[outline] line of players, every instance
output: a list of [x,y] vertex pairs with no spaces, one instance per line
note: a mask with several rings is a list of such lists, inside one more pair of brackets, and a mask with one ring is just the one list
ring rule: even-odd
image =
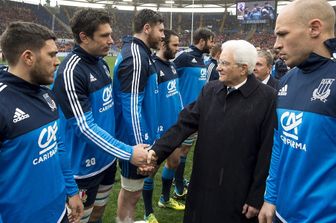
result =
[[[194,32],[193,43],[189,48],[177,54],[179,45],[179,37],[174,31],[164,29],[163,18],[159,13],[146,9],[139,12],[135,17],[134,36],[126,36],[123,40],[124,45],[116,61],[112,82],[108,65],[103,59],[108,53],[113,42],[109,16],[105,11],[85,9],[76,13],[70,22],[76,44],[72,52],[60,63],[56,56],[55,35],[44,27],[32,23],[18,22],[9,25],[1,40],[1,46],[9,64],[8,71],[2,70],[0,76],[0,99],[2,106],[0,110],[0,184],[9,186],[0,186],[0,221],[11,222],[102,222],[103,213],[113,186],[116,170],[116,159],[119,159],[121,170],[121,189],[118,199],[117,222],[133,222],[136,204],[142,193],[145,205],[145,221],[152,223],[158,222],[154,214],[152,204],[154,160],[148,160],[149,154],[147,148],[177,121],[178,114],[184,106],[194,101],[207,81],[218,79],[216,68],[222,45],[214,44],[215,33],[205,28],[199,28]],[[197,136],[192,134],[168,159],[162,171],[162,194],[158,206],[183,211],[185,205],[170,197],[170,188],[175,177],[175,198],[181,198],[187,193],[183,176],[186,156]],[[272,79],[269,75],[272,62],[266,52],[260,52],[255,73],[265,83]],[[48,85],[54,82],[52,92],[41,85]],[[213,47],[211,58],[205,59],[204,55],[208,54]],[[17,177],[14,184],[7,179]],[[157,50],[156,55],[152,55],[151,49]],[[19,38],[15,37],[16,33],[22,33]],[[58,65],[56,76],[52,75]],[[150,177],[145,178],[146,173],[151,173]],[[64,204],[67,199],[68,212]],[[30,188],[23,192],[21,188]]]

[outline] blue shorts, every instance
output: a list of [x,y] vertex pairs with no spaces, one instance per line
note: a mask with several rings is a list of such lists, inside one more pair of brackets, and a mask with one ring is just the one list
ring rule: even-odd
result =
[[120,160],[118,160],[120,169],[121,169],[121,175],[126,178],[129,179],[142,179],[148,177],[138,174],[138,167],[132,164],[128,161]]

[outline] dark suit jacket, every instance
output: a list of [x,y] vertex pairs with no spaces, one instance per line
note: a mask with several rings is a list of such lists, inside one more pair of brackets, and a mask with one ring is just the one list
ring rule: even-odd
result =
[[241,214],[243,205],[246,203],[258,209],[262,206],[266,180],[268,173],[273,141],[273,131],[276,121],[275,111],[276,97],[276,91],[270,87],[263,84],[252,75],[249,75],[246,84],[227,95],[227,88],[221,81],[212,81],[204,86],[196,102],[188,106],[180,113],[178,122],[163,135],[161,139],[157,140],[152,148],[158,156],[158,162],[161,162],[192,133],[198,131],[198,137],[194,153],[193,166],[186,204],[184,223],[251,223],[257,222],[257,218],[248,219]]
[[279,80],[275,79],[271,74],[269,81],[268,79],[267,85],[273,88],[278,91]]

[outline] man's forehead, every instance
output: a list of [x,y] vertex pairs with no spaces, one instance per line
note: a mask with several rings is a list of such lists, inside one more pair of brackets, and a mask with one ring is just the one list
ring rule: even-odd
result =
[[50,40],[46,40],[45,43],[45,44],[42,48],[48,49],[50,51],[54,50],[58,51],[57,50],[56,42],[52,39],[48,39]]
[[102,32],[106,33],[104,32],[110,32],[111,34],[112,30],[111,25],[109,23],[105,23],[103,24],[99,24],[98,28],[97,26],[96,32]]

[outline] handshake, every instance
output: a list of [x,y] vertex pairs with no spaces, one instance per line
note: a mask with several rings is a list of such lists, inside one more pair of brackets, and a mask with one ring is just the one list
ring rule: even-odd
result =
[[146,176],[151,174],[156,170],[157,164],[157,157],[154,151],[153,150],[149,150],[149,145],[145,144],[139,144],[133,147],[133,153],[132,158],[130,161],[133,165],[138,166],[138,174],[144,175]]

